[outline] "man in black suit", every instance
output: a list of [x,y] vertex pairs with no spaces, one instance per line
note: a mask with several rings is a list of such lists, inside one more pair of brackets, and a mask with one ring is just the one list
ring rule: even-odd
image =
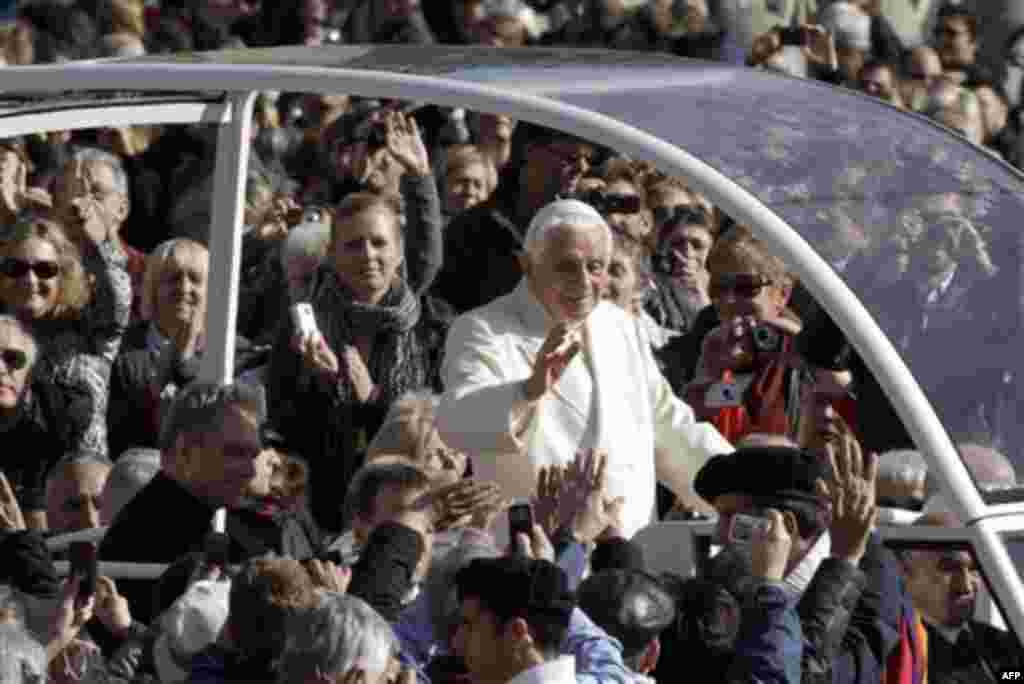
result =
[[[982,581],[977,563],[969,552],[952,550],[916,550],[905,552],[904,559],[906,585],[927,634],[927,675],[929,684],[978,684],[999,682],[1003,672],[1024,669],[1024,652],[1014,635],[973,619],[974,612]],[[930,513],[915,523],[922,525],[957,527],[961,524],[953,513]]]

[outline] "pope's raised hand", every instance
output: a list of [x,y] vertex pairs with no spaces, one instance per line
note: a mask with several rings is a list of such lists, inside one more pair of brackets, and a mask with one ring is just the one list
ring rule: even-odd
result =
[[580,335],[581,327],[579,323],[559,323],[551,330],[541,348],[534,363],[532,375],[526,382],[525,393],[528,400],[535,401],[543,397],[560,378],[566,368],[582,347]]

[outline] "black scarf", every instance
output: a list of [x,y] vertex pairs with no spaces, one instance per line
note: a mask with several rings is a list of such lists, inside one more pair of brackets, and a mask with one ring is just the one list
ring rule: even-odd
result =
[[[380,399],[388,403],[408,391],[428,385],[427,360],[420,341],[413,331],[421,316],[420,301],[408,286],[404,278],[399,277],[378,305],[357,302],[352,293],[341,281],[333,269],[324,266],[320,271],[313,299],[313,306],[320,329],[330,347],[343,363],[342,352],[345,346],[354,345],[357,338],[373,338],[372,354],[367,363],[370,375],[381,390]],[[343,372],[338,390],[342,401],[353,398],[353,387]]]

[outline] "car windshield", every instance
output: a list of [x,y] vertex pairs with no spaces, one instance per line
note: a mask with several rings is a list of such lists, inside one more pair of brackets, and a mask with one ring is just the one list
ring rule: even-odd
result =
[[[789,223],[828,261],[860,298],[908,364],[956,444],[980,443],[1006,453],[1018,469],[1024,457],[1020,389],[1019,319],[1022,300],[1019,217],[1024,209],[1021,176],[1006,163],[922,117],[901,113],[874,99],[811,82],[749,71],[679,87],[673,99],[658,108],[635,96],[632,107],[619,100],[615,108],[629,108],[625,119],[643,129],[655,131],[745,187]],[[975,477],[989,504],[1023,500],[1012,477],[993,481]],[[898,420],[873,420],[870,427],[887,447],[907,439]],[[561,98],[586,108],[609,109],[605,95],[571,94]]]

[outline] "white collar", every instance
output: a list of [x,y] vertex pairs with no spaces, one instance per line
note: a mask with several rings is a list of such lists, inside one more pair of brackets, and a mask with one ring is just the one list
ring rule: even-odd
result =
[[575,662],[574,656],[568,655],[548,661],[524,671],[512,678],[507,684],[572,684],[576,681]]
[[824,531],[806,553],[804,557],[786,576],[783,583],[793,595],[802,595],[822,562],[831,552],[831,543],[829,533]]

